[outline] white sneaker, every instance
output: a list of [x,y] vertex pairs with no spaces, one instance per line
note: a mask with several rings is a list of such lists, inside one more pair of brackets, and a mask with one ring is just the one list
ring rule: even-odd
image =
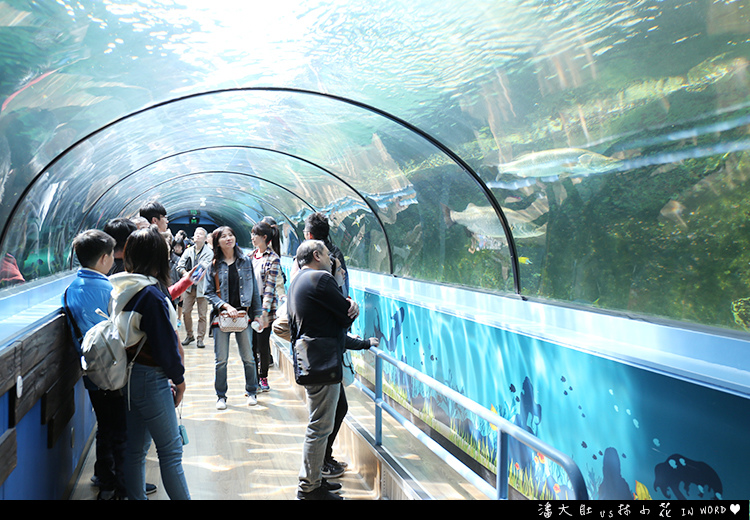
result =
[[257,405],[257,397],[254,395],[249,395],[247,398],[247,406],[253,406]]
[[216,409],[219,410],[223,410],[227,409],[226,397],[219,397],[216,404]]

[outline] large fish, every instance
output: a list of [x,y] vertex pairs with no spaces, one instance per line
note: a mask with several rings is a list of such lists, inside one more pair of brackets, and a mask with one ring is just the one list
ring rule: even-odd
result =
[[[502,241],[506,239],[504,230],[500,220],[492,207],[486,206],[478,206],[470,202],[464,211],[454,211],[444,205],[442,206],[446,226],[450,227],[454,224],[459,224],[467,228],[473,235]],[[536,225],[531,222],[547,211],[546,199],[540,198],[527,208],[519,211],[503,208],[503,212],[511,228],[511,232],[516,239],[532,238],[543,235],[546,231],[546,225],[540,226]]]
[[578,175],[587,175],[612,171],[619,161],[603,155],[583,149],[571,148],[563,148],[531,153],[522,156],[517,160],[498,165],[498,181],[502,175],[512,175],[517,177],[530,178],[560,177]]

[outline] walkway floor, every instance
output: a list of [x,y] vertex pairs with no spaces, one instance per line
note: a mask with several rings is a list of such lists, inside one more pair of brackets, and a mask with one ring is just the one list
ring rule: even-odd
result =
[[[275,365],[269,372],[269,383],[271,390],[258,395],[258,404],[252,408],[245,405],[242,365],[233,338],[230,346],[228,408],[222,412],[215,409],[213,343],[209,338],[204,349],[197,349],[194,342],[186,348],[187,388],[182,411],[182,420],[188,432],[189,444],[184,447],[183,464],[192,498],[198,500],[292,500],[296,498],[297,475],[301,464],[303,440],[307,417],[305,406]],[[352,468],[336,481],[343,484],[342,496],[346,499],[374,499],[375,495],[357,474],[356,468]],[[95,500],[97,488],[91,485],[95,455],[92,446],[71,500]],[[150,496],[150,500],[168,500],[161,483],[156,453],[153,446],[147,460],[146,474],[148,482],[157,484],[158,492]]]

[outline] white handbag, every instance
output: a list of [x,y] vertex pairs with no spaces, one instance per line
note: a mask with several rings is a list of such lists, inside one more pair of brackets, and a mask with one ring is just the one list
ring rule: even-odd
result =
[[238,311],[238,316],[234,318],[230,317],[226,310],[219,313],[218,322],[220,330],[224,332],[242,332],[248,327],[249,319],[247,313],[244,311]]

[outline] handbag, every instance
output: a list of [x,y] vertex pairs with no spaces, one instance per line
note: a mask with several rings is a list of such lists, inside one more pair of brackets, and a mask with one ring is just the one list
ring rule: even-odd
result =
[[272,330],[277,336],[287,341],[291,341],[291,332],[289,324],[289,319],[286,307],[286,302],[280,306],[276,313],[276,318],[272,324]]
[[[238,316],[234,318],[230,317],[227,311],[221,311],[217,313],[218,308],[214,308],[211,314],[211,327],[217,325],[222,332],[242,332],[248,327],[249,321],[248,314],[244,311],[238,311]],[[221,297],[219,286],[218,273],[214,273],[214,277],[217,296]]]
[[342,381],[342,369],[340,339],[331,337],[311,337],[304,335],[293,341],[293,360],[296,382],[300,385],[326,385],[337,384]]
[[218,318],[218,323],[219,327],[222,332],[242,332],[248,327],[249,321],[248,314],[244,311],[238,311],[238,316],[234,318],[230,317],[227,311],[220,311]]

